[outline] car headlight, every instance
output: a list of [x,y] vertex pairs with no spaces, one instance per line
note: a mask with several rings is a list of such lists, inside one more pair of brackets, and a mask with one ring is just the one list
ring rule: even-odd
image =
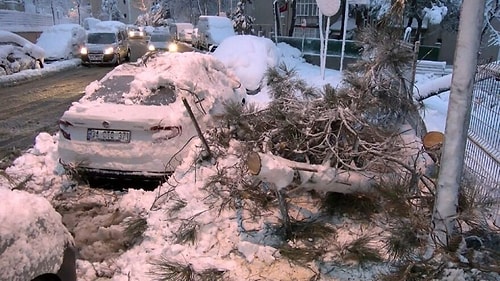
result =
[[80,51],[80,53],[84,55],[88,54],[88,49],[86,47],[82,47]]
[[113,54],[114,53],[114,49],[113,47],[109,47],[104,50],[104,54],[109,55],[109,54]]
[[130,37],[133,37],[134,32],[132,31],[130,31],[129,34]]
[[176,52],[178,51],[178,47],[176,43],[170,43],[168,46],[169,53],[170,52]]
[[148,45],[148,50],[150,51],[154,51],[155,50],[155,46],[151,44]]
[[142,37],[144,36],[144,34],[141,30],[141,32],[139,32],[139,36]]

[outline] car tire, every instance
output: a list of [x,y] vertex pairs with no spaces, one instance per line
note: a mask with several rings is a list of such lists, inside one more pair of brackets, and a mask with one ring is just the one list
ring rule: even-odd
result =
[[44,274],[36,277],[30,281],[63,281],[55,274],[47,273],[49,274]]
[[7,71],[6,71],[5,67],[1,66],[0,67],[0,76],[2,76],[7,75]]
[[131,53],[130,49],[128,49],[127,54],[125,60],[126,62],[130,62],[131,58]]

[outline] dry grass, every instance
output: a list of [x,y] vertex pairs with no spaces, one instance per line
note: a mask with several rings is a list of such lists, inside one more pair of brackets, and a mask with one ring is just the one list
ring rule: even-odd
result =
[[184,265],[177,263],[168,261],[165,257],[163,257],[153,262],[152,263],[153,267],[150,272],[150,275],[154,277],[154,280],[161,281],[194,281],[195,273],[193,269],[190,265]]
[[279,248],[279,253],[284,257],[292,261],[296,262],[300,264],[311,262],[319,259],[323,255],[325,251],[321,249],[317,249],[312,247],[293,247],[287,244],[285,244]]
[[327,239],[333,237],[335,234],[335,229],[329,226],[325,223],[320,221],[310,220],[303,221],[292,221],[291,224],[292,238],[295,240],[304,240],[311,241],[309,240]]
[[426,281],[437,280],[434,279],[442,268],[426,264],[422,264],[409,262],[399,265],[396,270],[391,273],[386,275],[382,275],[378,276],[378,280],[383,281]]
[[127,236],[129,242],[130,240],[130,245],[127,246],[130,247],[141,242],[143,239],[143,235],[145,231],[146,231],[148,226],[147,221],[147,219],[142,217],[136,217],[134,218],[129,218],[129,219],[125,221],[125,228],[124,232],[125,236]]
[[189,263],[187,266],[176,262],[170,262],[166,257],[162,257],[150,263],[154,266],[149,273],[153,277],[155,281],[223,281],[225,272],[217,269],[208,269],[201,272],[196,272]]
[[72,180],[79,184],[88,184],[89,180],[88,176],[86,172],[79,167],[82,165],[86,163],[82,162],[80,163],[61,163],[65,171],[65,174]]
[[404,260],[410,258],[414,253],[415,249],[422,245],[422,242],[418,235],[421,229],[419,229],[408,220],[401,220],[398,224],[388,229],[390,235],[385,242],[385,247],[389,255],[395,260]]
[[195,244],[196,241],[199,228],[199,224],[195,221],[191,220],[185,220],[176,232],[175,237],[176,235],[175,243],[180,244],[186,244],[188,243]]
[[371,246],[370,244],[374,238],[368,235],[364,235],[366,236],[361,236],[354,240],[349,243],[342,246],[341,255],[344,260],[351,260],[355,261],[360,264],[364,264],[370,262],[380,262],[383,260],[379,251]]

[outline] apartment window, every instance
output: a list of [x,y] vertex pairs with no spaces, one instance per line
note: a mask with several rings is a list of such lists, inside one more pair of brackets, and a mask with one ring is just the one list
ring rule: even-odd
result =
[[296,15],[299,16],[318,16],[319,12],[318,7],[316,3],[316,0],[298,0],[296,6]]

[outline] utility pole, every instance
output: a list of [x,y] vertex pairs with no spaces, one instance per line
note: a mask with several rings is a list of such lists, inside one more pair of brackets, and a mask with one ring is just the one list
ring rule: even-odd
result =
[[445,135],[437,188],[437,192],[432,219],[433,232],[431,236],[434,246],[447,246],[457,229],[457,220],[458,196],[461,181],[470,116],[474,79],[476,71],[481,32],[484,19],[485,0],[463,0],[460,15],[459,28],[453,68],[452,82],[446,122]]

